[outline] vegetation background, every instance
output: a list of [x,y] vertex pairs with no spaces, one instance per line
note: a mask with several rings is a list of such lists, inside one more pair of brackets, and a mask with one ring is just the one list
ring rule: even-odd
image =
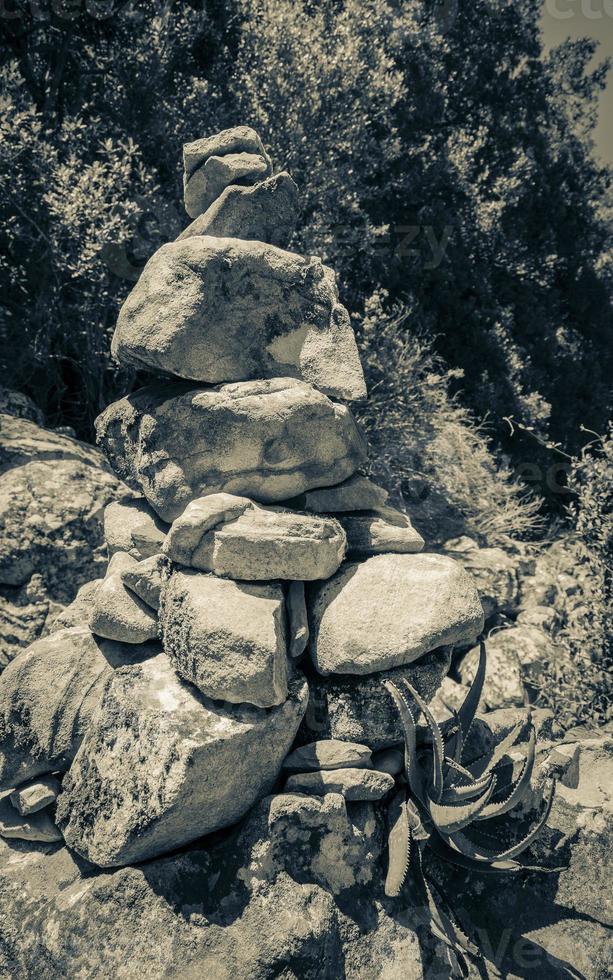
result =
[[410,510],[418,507],[433,541],[463,530],[483,544],[546,543],[563,533],[570,546],[568,561],[585,567],[585,616],[579,628],[562,623],[559,634],[576,656],[595,664],[579,700],[601,705],[592,716],[602,719],[611,636],[612,436],[610,427],[613,362],[611,303],[613,292],[611,172],[594,155],[593,134],[608,64],[593,65],[594,41],[567,41],[545,56],[538,26],[542,0],[318,0],[192,0],[188,2],[89,0],[4,0],[0,14],[0,365],[5,383],[32,396],[53,426],[72,426],[80,438],[91,439],[93,419],[108,402],[143,380],[112,364],[108,348],[118,309],[149,255],[189,223],[181,204],[181,143],[241,122],[259,129],[279,169],[289,169],[303,193],[303,217],[292,248],[322,256],[338,273],[343,300],[353,313],[372,398],[361,416],[372,444],[372,469]]

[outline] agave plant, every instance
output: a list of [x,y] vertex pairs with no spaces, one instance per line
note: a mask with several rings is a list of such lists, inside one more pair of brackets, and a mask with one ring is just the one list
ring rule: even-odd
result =
[[[385,894],[394,898],[400,895],[411,867],[427,899],[433,932],[448,946],[454,968],[459,969],[458,959],[466,970],[464,954],[479,955],[479,950],[460,929],[451,913],[446,912],[434,899],[433,884],[423,875],[422,852],[427,843],[439,857],[463,868],[485,872],[515,873],[526,870],[548,870],[522,864],[516,859],[535,839],[547,821],[553,800],[556,781],[551,781],[546,791],[542,813],[528,834],[510,846],[496,850],[494,838],[483,831],[483,822],[507,813],[523,801],[528,791],[535,760],[536,738],[528,707],[527,714],[492,751],[468,764],[463,764],[463,750],[479,704],[486,673],[486,647],[481,641],[478,670],[463,704],[452,720],[441,730],[426,703],[407,680],[383,682],[398,709],[405,740],[405,785],[393,797],[389,809],[388,868],[385,884]],[[509,756],[527,722],[531,725],[526,754],[519,762]],[[418,732],[412,707],[416,703],[426,722],[426,737],[418,742]]]

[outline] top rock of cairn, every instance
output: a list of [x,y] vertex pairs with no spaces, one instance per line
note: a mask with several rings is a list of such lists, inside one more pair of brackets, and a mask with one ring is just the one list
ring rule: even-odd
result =
[[[471,644],[484,625],[478,594],[468,573],[450,558],[419,553],[425,544],[407,517],[388,505],[386,492],[357,472],[366,460],[366,445],[349,407],[331,399],[360,399],[367,393],[349,315],[339,303],[334,274],[319,261],[284,250],[297,217],[297,190],[288,174],[271,175],[271,162],[255,131],[243,126],[185,146],[185,201],[193,221],[176,242],[165,245],[151,258],[121,312],[112,346],[117,358],[163,376],[109,406],[97,420],[98,437],[116,473],[136,494],[111,504],[105,515],[105,535],[112,558],[105,579],[76,599],[66,621],[78,624],[40,641],[14,661],[0,678],[0,792],[27,778],[64,771],[55,819],[67,844],[92,863],[110,868],[154,857],[238,821],[257,800],[273,789],[300,727],[317,738],[319,769],[330,755],[329,738],[357,743],[362,765],[370,765],[370,751],[394,744],[402,735],[384,680],[408,678],[424,699],[432,698],[450,663],[450,644]],[[341,792],[349,800],[377,800],[393,787],[393,775],[355,769],[342,748],[333,752],[345,765],[324,777],[317,771],[290,777],[301,793]],[[311,667],[301,670],[308,650]]]
[[257,134],[247,127],[239,127],[184,146],[186,211],[198,220],[175,242],[162,247],[148,262],[138,282],[121,310],[111,349],[119,361],[169,376],[208,383],[283,377],[303,379],[330,396],[350,401],[364,399],[367,390],[348,313],[339,301],[335,273],[315,257],[304,257],[270,244],[280,228],[289,240],[297,215],[297,190],[287,173],[271,177],[271,163]]

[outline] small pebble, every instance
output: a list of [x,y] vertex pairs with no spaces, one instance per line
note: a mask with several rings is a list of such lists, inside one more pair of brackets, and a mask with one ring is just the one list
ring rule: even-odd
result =
[[10,795],[10,801],[22,817],[39,811],[53,803],[59,794],[61,787],[59,781],[52,775],[18,787]]

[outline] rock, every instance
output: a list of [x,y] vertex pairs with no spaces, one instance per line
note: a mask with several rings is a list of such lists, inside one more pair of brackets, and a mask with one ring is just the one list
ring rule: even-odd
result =
[[229,184],[251,184],[268,176],[272,171],[272,164],[256,132],[248,127],[236,127],[211,137],[202,139],[184,145],[184,200],[187,213],[194,219],[205,211]]
[[177,240],[182,240],[196,235],[223,238],[239,238],[243,240],[255,240],[275,245],[281,248],[287,248],[295,228],[299,214],[299,198],[297,186],[287,172],[282,172],[251,186],[228,186],[203,214],[198,217],[183,231]]
[[[490,709],[523,704],[525,684],[538,683],[545,663],[558,662],[567,655],[550,640],[545,633],[532,626],[517,626],[495,631],[486,639],[488,666],[482,701]],[[469,684],[474,676],[479,655],[478,647],[474,647],[466,656],[459,666],[459,675],[463,684]]]
[[380,824],[372,804],[348,804],[335,793],[322,798],[286,794],[270,797],[256,805],[237,834],[131,868],[102,872],[84,863],[65,847],[0,842],[0,919],[3,924],[0,965],[6,976],[46,978],[79,976],[80,980],[132,980],[140,975],[157,980],[200,980],[262,980],[351,976],[352,980],[423,980],[420,947],[412,917],[398,914],[379,901],[383,842]]
[[309,580],[328,578],[337,570],[344,556],[346,541],[342,528],[335,519],[297,513],[281,508],[265,508],[246,498],[222,493],[199,498],[189,504],[181,516],[174,521],[164,544],[164,553],[174,561],[200,570],[211,571],[220,576],[249,581],[278,579]]
[[317,739],[332,738],[366,744],[374,751],[396,745],[403,741],[403,733],[397,713],[391,698],[383,686],[383,680],[405,677],[428,702],[432,698],[449,669],[451,657],[449,649],[431,652],[412,664],[375,674],[360,676],[351,675],[320,677],[316,675],[309,678],[310,699],[301,736],[302,741],[309,742]]
[[[267,802],[271,858],[274,863],[285,868],[297,880],[314,880],[337,896],[352,889],[354,895],[357,886],[374,887],[379,873],[378,863],[382,849],[381,831],[372,806],[367,803],[354,804],[348,808],[342,795],[337,793],[310,795],[283,793],[270,798]],[[359,774],[361,770],[350,770]]]
[[27,817],[19,815],[11,803],[7,794],[0,801],[0,837],[8,839],[14,839],[44,843],[51,843],[63,840],[62,836],[47,812],[30,813]]
[[246,706],[219,705],[199,696],[195,690],[179,680],[163,653],[137,666],[116,670],[94,720],[65,780],[58,803],[57,819],[68,845],[93,863],[107,868],[147,859],[236,822],[273,784],[305,710],[307,695],[306,684],[297,677],[283,706],[266,711]]
[[147,558],[161,551],[168,528],[142,498],[127,497],[113,502],[106,507],[104,513],[104,533],[110,556],[117,552],[124,552],[139,560]]
[[351,400],[366,398],[366,388],[355,339],[347,311],[339,302],[335,274],[315,257],[304,257],[261,242],[198,236],[164,245],[151,257],[121,310],[112,342],[112,354],[123,363],[188,380],[211,383],[267,378],[294,377],[308,381],[328,395]]
[[114,668],[152,654],[156,650],[146,646],[134,647],[98,640],[86,628],[76,628],[57,632],[37,641],[10,663],[0,678],[0,789],[9,788],[40,775],[55,771],[66,771],[75,754]]
[[47,625],[47,632],[52,633],[76,627],[83,627],[88,623],[91,616],[96,594],[103,580],[97,579],[83,585],[78,591],[76,596],[72,603],[60,611]]
[[350,742],[346,742],[335,739],[325,739],[298,747],[287,756],[283,764],[283,769],[291,773],[309,772],[323,770],[334,770],[352,768],[370,768],[372,764],[371,752],[368,746]]
[[98,437],[118,473],[131,484],[141,488],[153,509],[169,523],[179,516],[190,501],[202,495],[221,491],[247,496],[266,503],[288,498],[318,484],[345,479],[365,458],[365,444],[348,409],[332,401],[303,382],[292,379],[273,379],[220,386],[216,389],[189,390],[180,385],[156,385],[139,391],[111,405],[97,420]]
[[519,607],[519,584],[517,559],[500,548],[480,548],[469,538],[464,537],[444,542],[443,551],[459,561],[474,578],[481,600],[486,618],[497,612],[512,613]]
[[228,185],[251,184],[270,176],[272,169],[269,161],[261,155],[241,152],[228,154],[222,157],[211,156],[191,176],[186,186],[184,196],[186,209],[190,217],[196,217],[210,207]]
[[310,603],[311,655],[316,669],[321,673],[367,674],[412,662],[435,648],[469,641],[477,636],[483,627],[483,614],[476,590],[469,575],[452,559],[438,555],[378,555],[361,564],[347,564],[330,580],[314,590]]
[[27,420],[6,415],[0,415],[0,473],[35,462],[48,462],[58,466],[58,461],[67,460],[100,469],[108,476],[109,472],[107,465],[99,450],[78,440],[61,435]]
[[410,518],[389,506],[378,512],[374,511],[339,515],[339,520],[347,535],[347,546],[348,556],[354,558],[362,558],[384,553],[416,553],[422,550],[425,543],[422,537],[413,527]]
[[386,773],[372,770],[350,768],[331,771],[308,772],[291,775],[287,780],[285,786],[285,792],[322,796],[328,793],[340,793],[347,801],[374,801],[380,799],[394,787],[395,783],[393,777]]
[[59,632],[37,641],[10,664],[0,678],[0,788],[8,788],[44,773],[66,770],[75,754],[110,674],[109,665],[89,631],[84,629],[73,629]]
[[555,623],[557,615],[556,610],[553,606],[544,606],[536,605],[522,608],[516,620],[517,625],[538,627],[541,630],[547,630],[553,627]]
[[163,555],[157,554],[138,562],[120,574],[125,586],[151,608],[156,611],[159,607],[161,586],[161,569],[164,562]]
[[577,789],[579,782],[579,768],[581,748],[580,742],[568,745],[562,744],[547,751],[545,759],[541,762],[540,771],[545,778],[555,778],[561,785],[571,789]]
[[107,575],[98,588],[93,599],[89,623],[90,630],[98,636],[108,639],[130,644],[140,644],[156,638],[158,634],[158,625],[156,613],[141,599],[124,584],[123,575],[125,571],[137,565],[136,560],[124,553],[116,552],[109,566]]
[[0,666],[43,633],[47,619],[73,600],[79,587],[86,582],[103,574],[105,561],[101,517],[102,508],[117,492],[118,484],[100,453],[78,441],[57,435],[25,419],[1,415],[0,424]]
[[403,772],[404,768],[404,753],[402,749],[390,748],[374,753],[372,760],[373,768],[381,772],[387,773],[391,776],[396,776]]
[[370,479],[359,474],[355,474],[335,486],[322,487],[308,491],[288,503],[300,509],[317,513],[337,513],[354,511],[375,510],[385,507],[388,497],[387,491],[373,483]]
[[[464,745],[464,760],[469,764],[481,756],[490,753],[498,743],[502,741],[521,720],[525,725],[520,732],[519,744],[528,740],[530,727],[528,714],[525,708],[510,707],[477,714]],[[551,737],[553,714],[550,710],[531,707],[530,715],[536,734],[538,748]]]
[[44,415],[31,398],[23,393],[12,390],[0,385],[0,414],[13,416],[33,422],[42,427],[45,423]]
[[286,609],[288,624],[288,652],[291,658],[296,658],[302,656],[308,644],[309,638],[309,631],[304,584],[300,581],[289,582],[286,593]]
[[53,601],[49,595],[42,576],[37,573],[23,586],[15,587],[0,586],[0,673],[10,661],[45,632],[49,621],[64,609],[62,605]]
[[54,776],[48,776],[30,783],[19,786],[10,794],[10,802],[21,816],[27,816],[45,808],[55,802],[61,788],[59,781]]
[[247,702],[265,708],[283,703],[287,695],[286,629],[283,591],[279,583],[252,584],[227,580],[189,570],[175,570],[163,587],[160,608],[160,622],[164,649],[180,676],[191,682],[207,697],[237,703]]
[[[482,706],[489,710],[515,705],[520,706],[524,703],[524,687],[520,662],[513,648],[495,642],[496,633],[487,640],[487,671],[481,701]],[[462,685],[469,686],[474,678],[479,660],[479,647],[474,647],[466,655],[459,665],[458,671]]]

